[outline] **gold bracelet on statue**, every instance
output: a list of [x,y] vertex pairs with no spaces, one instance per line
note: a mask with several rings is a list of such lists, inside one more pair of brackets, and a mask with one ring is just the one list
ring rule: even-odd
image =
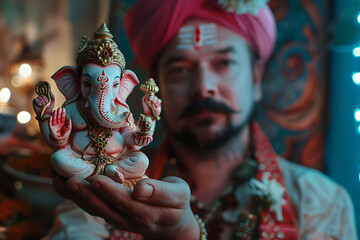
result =
[[200,232],[200,240],[207,240],[207,232],[205,227],[205,223],[203,221],[199,216],[200,215],[194,214],[195,219],[197,222],[199,226]]
[[41,113],[39,117],[39,115],[35,117],[35,119],[40,121],[41,119],[41,121],[47,119],[49,119],[51,115],[52,114],[45,114],[42,116],[41,117]]
[[62,140],[58,140],[54,139],[50,134],[49,136],[51,141],[57,144],[61,144],[66,142],[69,138],[69,137],[66,138]]

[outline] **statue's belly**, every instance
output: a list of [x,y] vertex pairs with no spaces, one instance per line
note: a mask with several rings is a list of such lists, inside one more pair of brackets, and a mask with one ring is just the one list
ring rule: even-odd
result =
[[[91,144],[91,141],[89,137],[88,131],[87,130],[85,131],[81,131],[77,132],[73,135],[72,142],[71,141],[73,150],[82,153],[86,152],[88,154],[95,155],[99,154],[94,151],[94,143]],[[120,133],[116,131],[113,131],[111,137],[107,140],[107,144],[105,148],[104,153],[108,155],[112,155],[120,153],[124,150],[124,140]]]

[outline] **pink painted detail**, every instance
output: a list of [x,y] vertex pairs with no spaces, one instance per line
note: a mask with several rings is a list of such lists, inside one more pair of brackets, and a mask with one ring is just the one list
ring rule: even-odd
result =
[[196,24],[194,31],[194,47],[196,50],[200,50],[202,47],[202,43],[201,30],[199,26],[197,25]]
[[100,101],[97,101],[98,106],[98,110],[100,114],[103,118],[103,119],[109,123],[114,124],[115,122],[113,121],[105,110],[105,106],[106,102],[105,99],[108,93],[109,87],[107,86],[103,89],[97,89],[98,93],[99,96],[100,94]]
[[104,70],[103,70],[101,75],[98,76],[97,80],[100,84],[99,85],[100,90],[104,90],[106,88],[106,84],[109,80],[108,76],[104,73]]
[[109,80],[108,76],[104,73],[104,70],[103,70],[101,75],[98,76],[97,81],[101,83],[107,83]]

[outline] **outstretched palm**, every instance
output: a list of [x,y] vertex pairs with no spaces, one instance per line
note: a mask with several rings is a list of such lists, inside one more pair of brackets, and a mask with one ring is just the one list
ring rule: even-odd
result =
[[69,137],[71,130],[72,125],[71,121],[72,120],[67,118],[65,108],[58,108],[57,110],[53,111],[52,115],[50,116],[49,123],[50,133],[51,135],[55,140],[60,141],[65,139]]

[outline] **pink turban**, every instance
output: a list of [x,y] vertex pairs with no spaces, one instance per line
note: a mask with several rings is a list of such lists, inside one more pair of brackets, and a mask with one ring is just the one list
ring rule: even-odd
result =
[[261,62],[266,62],[270,56],[274,46],[276,35],[276,24],[271,10],[266,6],[260,9],[257,16],[252,15],[248,13],[242,14],[238,14],[225,11],[222,7],[218,5],[216,0],[138,0],[128,12],[124,23],[132,50],[140,66],[150,73],[152,66],[163,49],[177,34],[184,21],[190,18],[198,18],[219,24],[239,34],[250,46]]

